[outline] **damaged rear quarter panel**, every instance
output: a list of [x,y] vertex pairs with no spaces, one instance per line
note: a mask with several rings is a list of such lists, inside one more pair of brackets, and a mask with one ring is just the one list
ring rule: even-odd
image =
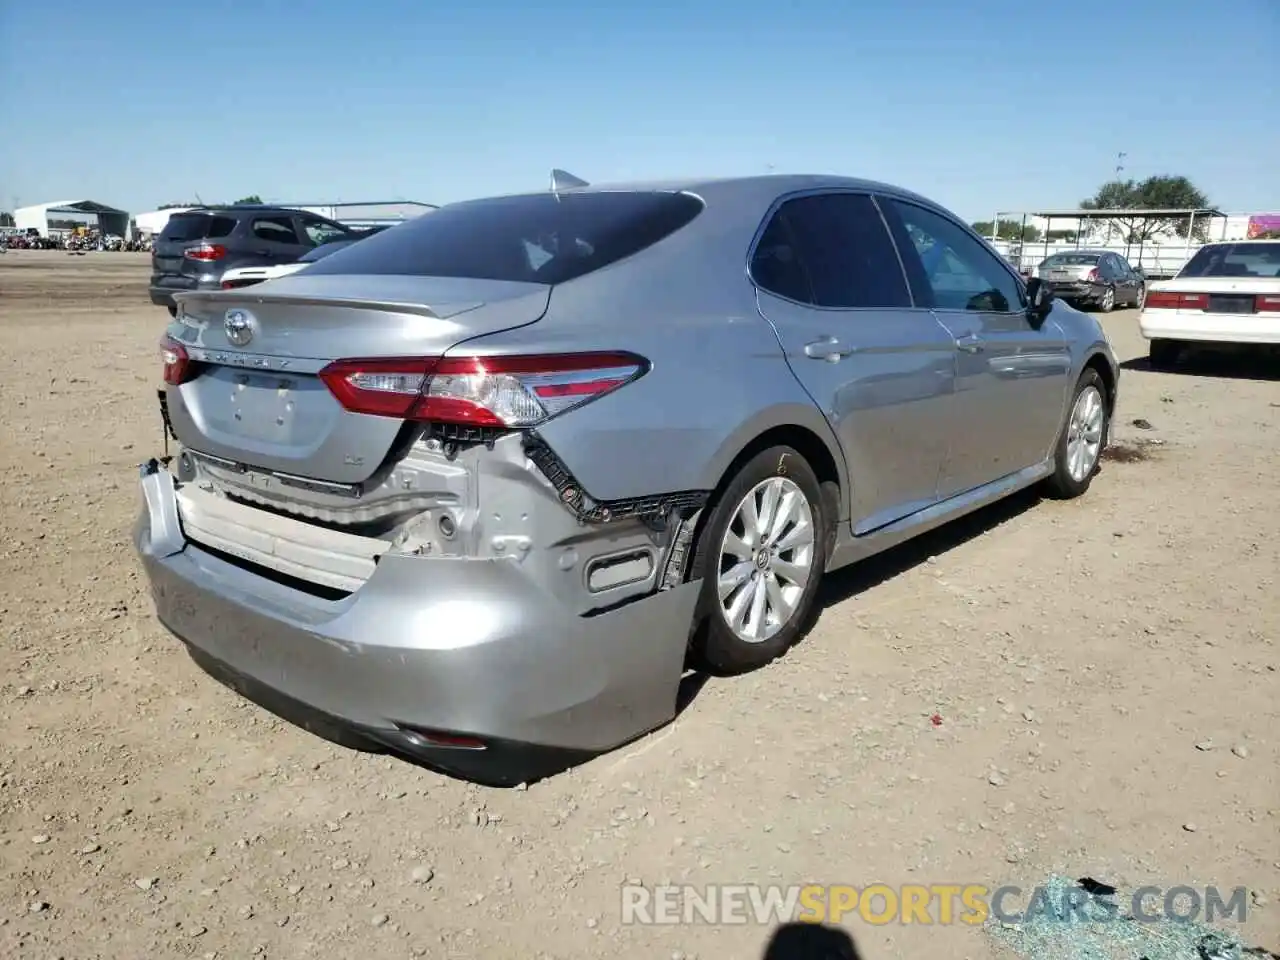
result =
[[626,350],[647,358],[652,368],[638,380],[542,424],[537,431],[593,499],[610,501],[668,493],[713,490],[740,451],[763,432],[777,426],[800,425],[823,439],[841,471],[844,463],[828,423],[790,371],[772,327],[759,315],[743,261],[728,259],[725,270],[738,267],[722,284],[688,275],[666,256],[647,264],[624,264],[555,288],[546,317],[537,325],[469,340],[449,352],[458,355]]

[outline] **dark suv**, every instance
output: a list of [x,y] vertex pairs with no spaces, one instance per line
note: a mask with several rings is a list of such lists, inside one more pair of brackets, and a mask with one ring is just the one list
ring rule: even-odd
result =
[[175,312],[173,293],[190,290],[219,289],[222,273],[232,268],[293,263],[317,246],[337,240],[358,239],[362,233],[315,214],[288,208],[247,206],[201,207],[182,211],[171,216],[153,247],[150,295],[152,303],[168,307],[171,314]]

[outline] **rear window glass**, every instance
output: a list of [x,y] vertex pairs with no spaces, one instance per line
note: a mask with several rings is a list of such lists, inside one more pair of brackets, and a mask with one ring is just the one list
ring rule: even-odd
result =
[[1280,277],[1280,241],[1274,242],[1230,244],[1216,244],[1205,246],[1196,252],[1178,274],[1179,278],[1245,277],[1272,278]]
[[161,234],[161,239],[180,242],[227,237],[233,231],[236,223],[236,219],[206,214],[187,214],[170,217]]
[[688,194],[645,191],[618,191],[556,195],[551,193],[468,201],[443,207],[340,250],[308,269],[308,274],[408,275],[516,281],[556,284],[572,280],[643,250],[690,223],[703,208],[702,201]]
[[1079,254],[1058,254],[1048,258],[1043,262],[1047,266],[1071,266],[1096,265],[1099,260],[1099,255]]

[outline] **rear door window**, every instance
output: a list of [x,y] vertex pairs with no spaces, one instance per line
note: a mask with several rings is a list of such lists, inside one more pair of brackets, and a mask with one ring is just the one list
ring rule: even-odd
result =
[[177,242],[189,242],[201,240],[225,238],[231,234],[235,227],[236,221],[232,218],[207,214],[181,214],[170,217],[160,235],[163,240]]
[[912,302],[900,262],[879,211],[869,194],[836,193],[800,197],[784,202],[773,215],[753,253],[750,271],[755,282],[768,292],[814,306],[839,309],[911,307]]
[[408,275],[515,281],[558,284],[580,277],[649,248],[690,223],[704,208],[701,200],[689,194],[652,191],[594,191],[582,193],[524,195],[460,202],[423,215],[339,250],[308,269],[308,274]]

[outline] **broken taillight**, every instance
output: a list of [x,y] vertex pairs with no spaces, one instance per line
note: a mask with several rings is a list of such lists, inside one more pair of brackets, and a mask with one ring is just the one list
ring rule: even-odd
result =
[[163,367],[163,381],[169,385],[178,386],[194,378],[193,363],[184,347],[174,339],[167,337],[160,342],[160,348]]
[[530,427],[610,392],[638,378],[649,368],[646,360],[633,354],[613,352],[502,357],[346,359],[329,364],[318,374],[345,409],[351,412],[419,421],[513,428]]

